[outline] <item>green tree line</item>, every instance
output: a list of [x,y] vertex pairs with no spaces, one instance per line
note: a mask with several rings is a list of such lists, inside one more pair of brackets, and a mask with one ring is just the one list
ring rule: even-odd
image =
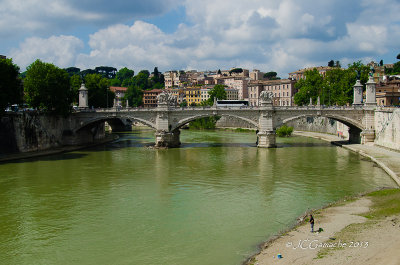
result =
[[298,105],[305,105],[309,104],[311,98],[314,104],[317,102],[317,98],[320,97],[320,103],[324,105],[342,105],[351,104],[353,100],[353,87],[357,79],[358,73],[360,73],[360,81],[364,86],[367,81],[370,68],[359,61],[352,64],[349,64],[347,69],[343,69],[339,67],[327,71],[325,77],[320,74],[316,68],[305,72],[305,78],[298,81],[295,86],[298,91],[294,96],[294,102]]
[[20,73],[20,68],[10,59],[0,59],[0,116],[8,106],[15,104],[26,103],[29,107],[34,108],[44,113],[59,115],[67,115],[71,112],[73,104],[77,104],[79,89],[82,83],[84,83],[89,92],[88,105],[94,108],[112,106],[116,94],[109,89],[110,86],[123,86],[128,88],[124,98],[128,101],[129,106],[140,106],[143,104],[142,99],[143,91],[164,87],[164,76],[159,72],[157,67],[155,67],[151,79],[149,70],[143,70],[134,76],[134,71],[125,67],[117,71],[115,67],[102,66],[91,69],[87,69],[82,71],[76,67],[71,67],[62,69],[50,63],[47,63],[37,60],[27,67],[26,72]]

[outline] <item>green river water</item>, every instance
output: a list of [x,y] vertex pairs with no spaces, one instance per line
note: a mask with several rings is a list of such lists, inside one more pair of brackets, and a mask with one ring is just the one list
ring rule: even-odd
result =
[[255,147],[256,133],[240,133],[225,131],[181,131],[182,148],[158,150],[147,147],[154,142],[154,131],[139,128],[131,133],[121,134],[118,141],[89,149],[52,156],[16,161],[0,164],[0,264],[91,264],[95,265],[124,264],[239,264],[257,251],[257,245],[279,231],[294,223],[295,218],[310,208],[316,208],[346,196],[384,186],[395,187],[395,183],[378,167],[358,155],[315,139],[296,137],[278,139],[278,149],[259,149]]

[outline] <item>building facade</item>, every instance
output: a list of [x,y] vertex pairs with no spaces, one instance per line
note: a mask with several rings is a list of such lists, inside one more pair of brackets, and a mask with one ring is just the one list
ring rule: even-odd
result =
[[119,106],[122,106],[123,104],[124,99],[123,99],[126,93],[128,88],[126,87],[110,87],[110,90],[115,93],[115,100],[116,106],[113,107]]
[[267,91],[272,92],[273,96],[273,106],[294,106],[294,95],[297,91],[295,87],[296,81],[289,79],[281,79],[279,80],[274,80],[256,81],[250,82],[248,89],[249,98],[248,99],[250,106],[259,106],[260,100],[259,96],[262,91]]
[[376,87],[376,97],[377,105],[380,106],[398,106],[400,103],[399,104],[400,92],[400,80],[392,80],[388,81],[379,83]]
[[143,94],[143,99],[144,107],[148,108],[157,107],[157,96],[164,91],[160,89],[152,89],[154,90],[144,91]]
[[186,99],[187,104],[190,105],[194,103],[195,104],[199,104],[201,101],[201,88],[199,87],[192,87],[194,88],[189,88],[185,89],[185,93]]

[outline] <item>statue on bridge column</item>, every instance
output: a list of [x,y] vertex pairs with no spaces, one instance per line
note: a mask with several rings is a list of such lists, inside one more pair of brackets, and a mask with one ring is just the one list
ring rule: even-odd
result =
[[260,94],[261,106],[272,105],[273,103],[273,93],[268,91],[262,91]]
[[177,97],[171,94],[172,93],[162,92],[157,97],[157,101],[158,105],[176,106],[177,104]]

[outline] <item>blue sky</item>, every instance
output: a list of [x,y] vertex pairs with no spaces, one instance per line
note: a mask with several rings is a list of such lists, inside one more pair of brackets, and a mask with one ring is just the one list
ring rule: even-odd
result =
[[243,1],[235,0],[159,0],[133,1],[117,0],[112,1],[100,0],[0,0],[0,53],[9,57],[24,70],[31,63],[37,59],[53,63],[60,67],[76,66],[82,69],[92,68],[102,65],[113,66],[117,68],[127,67],[133,69],[137,72],[143,69],[151,70],[156,66],[162,71],[181,69],[213,70],[240,67],[265,71],[277,71],[282,78],[287,77],[287,73],[304,67],[326,65],[329,60],[340,60],[343,67],[349,63],[360,60],[364,62],[384,60],[384,64],[396,62],[396,56],[400,50],[400,2],[396,0],[252,0]]

